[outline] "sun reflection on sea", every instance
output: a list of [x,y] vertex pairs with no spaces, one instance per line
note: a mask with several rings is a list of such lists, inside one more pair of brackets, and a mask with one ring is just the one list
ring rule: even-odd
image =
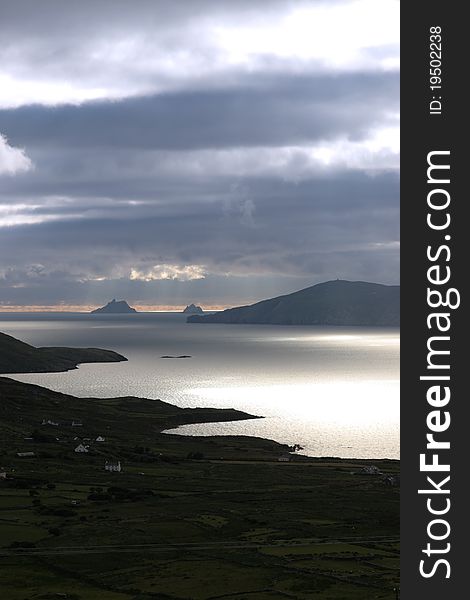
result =
[[215,405],[233,403],[246,405],[252,411],[255,406],[265,415],[290,418],[293,412],[291,402],[295,402],[295,417],[327,427],[348,426],[369,426],[376,424],[396,425],[399,421],[399,405],[397,401],[399,385],[399,380],[371,381],[340,381],[306,384],[240,386],[228,387],[211,387],[193,388],[187,391]]

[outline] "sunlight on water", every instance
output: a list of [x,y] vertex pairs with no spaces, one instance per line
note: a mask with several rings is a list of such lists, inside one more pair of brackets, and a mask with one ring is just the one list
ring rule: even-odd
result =
[[195,405],[232,406],[266,417],[260,420],[217,424],[197,424],[184,426],[169,432],[187,435],[258,435],[291,444],[300,443],[303,447],[302,454],[321,456],[334,456],[364,458],[378,457],[399,458],[398,440],[399,426],[399,380],[337,381],[326,383],[256,386],[208,387],[186,390],[200,400]]
[[[255,435],[290,444],[300,443],[308,455],[367,458],[378,457],[399,458],[399,335],[396,329],[261,326],[187,325],[182,315],[150,314],[100,318],[77,315],[0,316],[0,330],[35,345],[99,347],[115,350],[129,358],[125,363],[83,365],[67,373],[21,374],[16,379],[82,397],[111,397],[131,395],[159,399],[184,407],[206,406],[235,408],[263,418],[228,423],[196,424],[178,428],[178,435]],[[191,355],[188,360],[161,360],[163,355]]]
[[293,413],[291,398],[295,403],[295,415],[300,418],[330,427],[337,427],[343,425],[360,427],[385,422],[398,424],[399,418],[398,406],[396,401],[399,381],[381,381],[339,382],[313,384],[235,387],[195,388],[187,391],[205,400],[209,404],[220,404],[221,400],[233,404],[243,399],[244,404],[255,406],[265,410],[268,414],[288,418]]

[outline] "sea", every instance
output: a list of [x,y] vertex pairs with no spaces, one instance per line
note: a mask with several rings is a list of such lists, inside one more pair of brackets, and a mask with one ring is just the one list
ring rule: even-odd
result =
[[[174,313],[142,313],[126,315],[95,315],[78,313],[4,313],[0,315],[0,331],[37,346],[97,347],[114,350],[128,358],[128,362],[101,364],[86,364],[66,373],[29,374],[8,375],[15,379],[81,397],[136,396],[163,400],[181,407],[232,407],[263,418],[236,422],[186,425],[170,432],[182,435],[247,435],[267,438],[292,445],[301,444],[301,453],[309,456],[372,459],[399,458],[399,329],[393,328],[198,324],[187,324],[185,315]],[[183,355],[190,358],[161,358]]]

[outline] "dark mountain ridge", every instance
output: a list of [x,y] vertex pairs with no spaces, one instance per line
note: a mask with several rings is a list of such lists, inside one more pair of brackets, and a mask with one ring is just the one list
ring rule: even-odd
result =
[[359,281],[336,280],[315,285],[293,293],[258,302],[252,305],[233,308],[216,313],[202,316],[194,315],[188,317],[187,323],[264,324],[358,326],[398,326],[400,322],[400,287]]

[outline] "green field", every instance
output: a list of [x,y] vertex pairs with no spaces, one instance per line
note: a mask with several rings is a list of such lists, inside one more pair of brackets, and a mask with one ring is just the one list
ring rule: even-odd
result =
[[[185,411],[157,401],[137,399],[78,399],[0,377],[0,464],[9,476],[0,482],[0,587],[2,600],[78,599],[83,600],[212,599],[253,600],[285,598],[339,600],[395,599],[399,578],[399,488],[387,486],[382,476],[360,473],[361,466],[374,464],[385,474],[398,474],[399,462],[295,458],[286,464],[277,460],[288,448],[268,440],[244,437],[192,438],[161,434],[161,430],[179,423],[247,417],[234,411]],[[80,441],[73,438],[90,438],[90,453],[77,454],[72,450]],[[122,473],[105,472],[104,460],[121,459]],[[59,421],[59,426],[40,426],[44,418]],[[19,458],[16,452],[35,452],[35,457]],[[71,428],[71,419],[82,420],[83,427]],[[91,442],[98,434],[107,437],[104,443]]]

